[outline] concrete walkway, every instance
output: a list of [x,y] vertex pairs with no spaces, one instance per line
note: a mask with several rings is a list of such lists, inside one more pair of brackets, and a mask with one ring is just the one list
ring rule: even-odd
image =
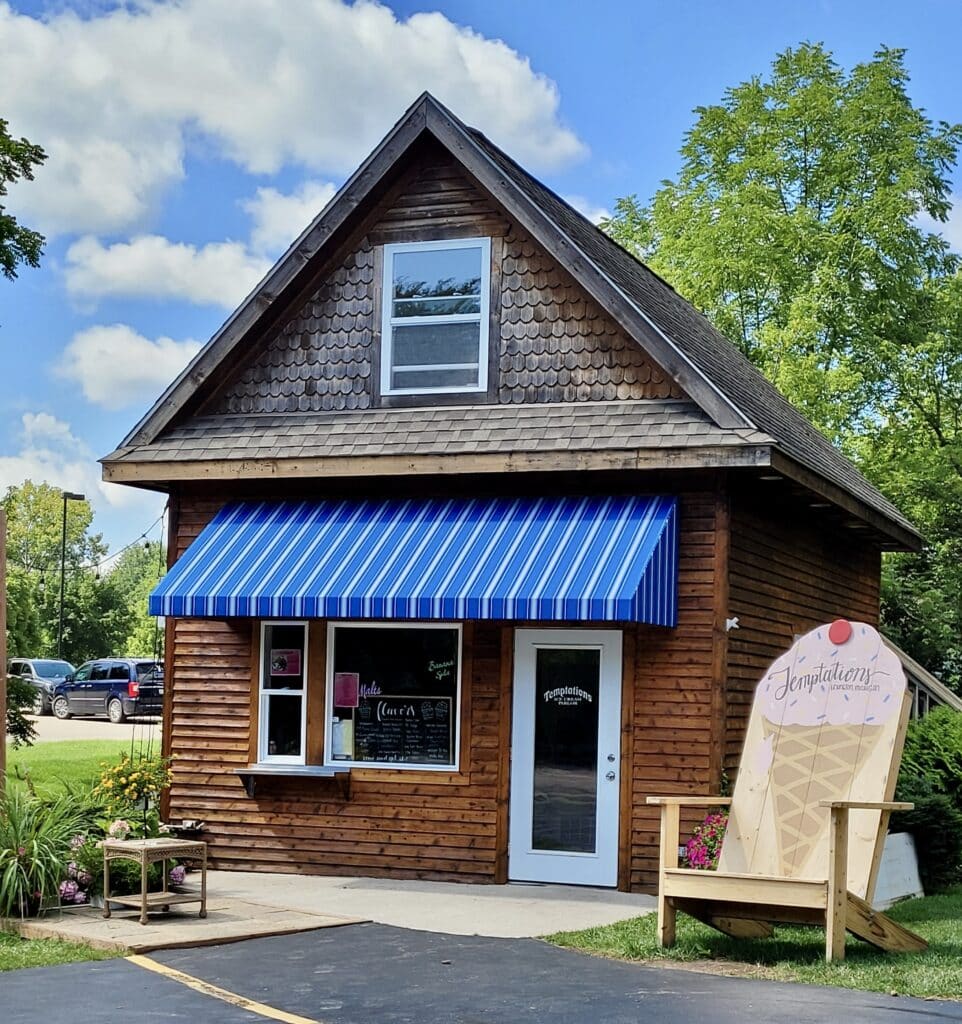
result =
[[25,937],[56,937],[89,943],[97,947],[141,952],[198,946],[332,927],[366,921],[437,933],[512,938],[530,937],[606,924],[653,911],[654,898],[609,890],[526,884],[497,886],[372,879],[210,871],[208,875],[208,918],[201,920],[189,904],[165,914],[152,914],[147,925],[139,925],[137,910],[113,909],[111,919],[104,919],[99,908],[69,908],[23,924],[18,928]]
[[520,938],[540,936],[563,930],[575,930],[607,924],[654,911],[656,903],[653,897],[612,890],[541,884],[483,885],[456,883],[233,872],[210,872],[211,884],[220,896],[267,902],[274,906],[367,919],[377,923],[446,934]]

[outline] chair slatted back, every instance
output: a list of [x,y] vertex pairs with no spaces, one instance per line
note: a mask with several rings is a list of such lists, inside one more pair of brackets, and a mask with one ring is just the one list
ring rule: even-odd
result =
[[[828,871],[829,810],[818,805],[823,799],[881,802],[893,798],[908,717],[909,701],[902,665],[871,625],[841,620],[805,634],[768,669],[756,689],[719,864],[719,871],[824,880]],[[871,902],[887,817],[878,811],[852,811],[849,836],[849,890]]]

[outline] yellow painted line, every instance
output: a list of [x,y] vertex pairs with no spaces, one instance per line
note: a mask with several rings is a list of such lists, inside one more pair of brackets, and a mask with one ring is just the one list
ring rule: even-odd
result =
[[125,958],[128,962],[167,977],[205,995],[219,999],[231,1005],[260,1015],[266,1018],[286,1024],[321,1024],[316,1020],[287,1012],[247,998],[218,987],[142,955],[134,954]]

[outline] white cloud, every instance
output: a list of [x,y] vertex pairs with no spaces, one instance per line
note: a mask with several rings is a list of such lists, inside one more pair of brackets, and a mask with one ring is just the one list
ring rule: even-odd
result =
[[570,194],[563,197],[565,201],[571,205],[594,224],[598,225],[602,219],[611,218],[611,211],[604,207],[600,206],[583,196],[575,194]]
[[272,173],[288,163],[340,176],[354,167],[425,88],[536,171],[552,170],[584,155],[585,147],[560,121],[558,88],[502,41],[488,39],[438,13],[419,13],[400,21],[387,6],[367,0],[187,0],[113,5],[82,18],[69,9],[41,19],[20,14],[0,0],[0,65],[4,70],[4,113],[13,130],[44,146],[50,156],[33,181],[10,191],[17,214],[47,232],[107,232],[142,224],[162,190],[184,176],[185,153],[198,144],[254,173]]
[[67,447],[82,448],[84,444],[73,435],[69,424],[46,412],[36,413],[27,413],[22,416],[23,436],[26,442],[30,445],[54,444]]
[[84,494],[95,507],[133,511],[154,507],[158,502],[157,495],[147,496],[133,488],[107,483],[101,480],[100,468],[93,453],[85,442],[74,435],[70,425],[48,413],[25,413],[22,417],[19,450],[10,455],[0,456],[0,493],[29,479],[36,483],[45,482],[57,488]]
[[243,202],[242,206],[251,215],[253,222],[251,245],[257,252],[281,253],[294,241],[335,194],[336,188],[332,183],[320,181],[305,181],[291,194],[283,194],[272,188],[259,188],[254,197]]
[[251,253],[244,243],[230,241],[207,244],[201,247],[175,242],[158,235],[141,235],[129,241],[106,245],[91,236],[84,236],[67,249],[65,273],[68,292],[77,299],[94,300],[105,297],[143,297],[180,299],[200,304],[213,304],[229,309],[235,308],[270,268],[270,261]]
[[92,403],[110,410],[131,406],[144,407],[173,380],[201,348],[201,343],[192,340],[176,341],[165,336],[151,341],[123,323],[90,327],[76,334],[67,345],[57,369],[58,374],[78,382],[86,399]]

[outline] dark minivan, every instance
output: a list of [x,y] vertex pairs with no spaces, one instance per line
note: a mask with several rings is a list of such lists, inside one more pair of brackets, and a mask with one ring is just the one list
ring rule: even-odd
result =
[[127,658],[106,658],[86,662],[55,689],[52,702],[53,715],[59,719],[65,719],[75,716],[106,716],[112,722],[121,724],[128,716],[161,715],[163,707],[163,663],[147,659]]

